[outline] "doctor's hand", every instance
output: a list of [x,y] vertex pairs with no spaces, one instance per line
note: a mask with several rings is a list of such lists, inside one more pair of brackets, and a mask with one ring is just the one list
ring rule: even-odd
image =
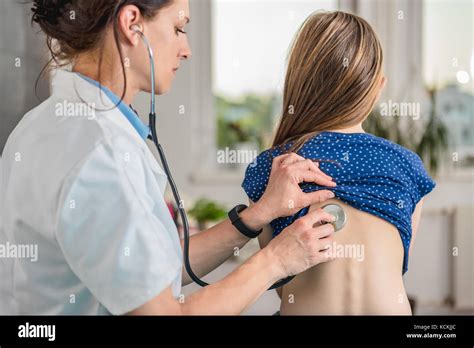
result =
[[333,241],[333,236],[334,228],[331,223],[323,224],[325,222],[331,222],[335,221],[335,217],[325,212],[321,209],[317,209],[300,218],[286,228],[267,245],[262,251],[269,256],[277,276],[280,279],[300,273],[318,264],[329,261],[334,260],[334,253],[330,252]]
[[306,159],[294,153],[290,153],[273,158],[272,167],[268,184],[266,189],[261,199],[255,204],[260,206],[260,211],[263,211],[270,221],[279,217],[289,216],[294,214],[303,208],[326,200],[334,197],[334,194],[328,190],[321,190],[309,193],[304,193],[301,189],[298,184],[304,182],[313,182],[320,186],[335,187],[336,183],[332,181],[332,178],[321,171],[318,164],[309,159]]

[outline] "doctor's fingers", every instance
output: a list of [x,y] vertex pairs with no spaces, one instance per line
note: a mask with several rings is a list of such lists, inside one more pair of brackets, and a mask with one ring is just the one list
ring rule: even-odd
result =
[[291,152],[275,157],[273,160],[272,164],[272,168],[274,167],[278,168],[281,166],[288,165],[297,162],[306,160],[305,159],[305,158],[296,154],[296,153]]
[[[329,224],[320,226],[314,229],[313,233],[311,236],[312,250],[320,260],[321,261],[326,261],[331,259],[331,253],[334,241],[333,230],[332,225]],[[323,260],[321,260],[322,256]]]
[[328,175],[323,172],[319,169],[319,162],[314,161],[310,159],[307,159],[295,153],[287,153],[289,154],[282,155],[275,158],[280,160],[278,160],[280,166],[291,166],[292,169],[305,169],[313,171],[321,174],[331,180],[332,178]]
[[325,223],[316,227],[315,226],[313,231],[316,238],[321,240],[323,242],[328,240],[328,238],[332,238],[332,237],[334,233],[334,227],[333,225],[329,223]]
[[299,183],[305,182],[314,183],[320,186],[333,187],[337,186],[335,182],[334,182],[321,172],[316,172],[311,170],[305,169],[301,169],[297,168],[291,169],[297,164],[293,164],[282,169],[288,171],[297,181]]
[[[314,234],[314,232],[318,233],[318,238],[322,238],[328,235],[328,231],[334,231],[332,224],[327,224],[319,226],[322,222],[331,222],[335,221],[335,217],[332,215],[326,212],[322,209],[317,209],[309,212],[304,216],[295,221],[294,225],[299,225],[298,227],[303,230],[309,230],[311,229]],[[316,228],[315,225],[319,225]],[[321,230],[320,227],[324,227]]]
[[[297,169],[304,169],[316,171],[321,171],[319,168],[319,163],[305,158],[295,154],[292,154],[295,156],[289,156],[285,158],[282,162],[282,165]],[[330,178],[330,176],[327,177]]]
[[335,197],[335,195],[332,191],[326,190],[317,190],[319,191],[309,192],[307,193],[300,191],[301,193],[299,197],[298,195],[298,202],[304,207],[306,207],[315,204],[321,203],[327,200]]
[[288,154],[281,155],[274,158],[272,164],[272,170],[277,168],[284,167],[290,172],[298,170],[305,170],[310,171],[316,173],[319,177],[314,182],[322,186],[336,186],[331,177],[323,172],[319,168],[319,163],[303,157],[294,153],[286,153]]
[[323,172],[319,167],[319,163],[309,159],[304,159],[306,160],[298,162],[291,164],[292,169],[293,168],[306,169],[321,175],[322,177],[327,179],[330,183],[334,184],[332,180],[332,177]]
[[316,262],[316,263],[326,261],[330,259],[329,257],[321,258],[323,252],[330,251],[330,249],[334,240],[333,237],[334,227],[330,224],[325,224],[314,228],[306,229],[302,228],[298,230],[298,238],[303,246],[304,245],[306,250],[308,250]]

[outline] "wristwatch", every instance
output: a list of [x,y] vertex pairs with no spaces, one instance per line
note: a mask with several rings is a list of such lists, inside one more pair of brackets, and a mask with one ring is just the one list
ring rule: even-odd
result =
[[249,227],[244,224],[239,215],[240,212],[247,208],[247,206],[242,204],[239,204],[229,211],[228,214],[230,220],[232,224],[238,231],[244,235],[249,238],[254,238],[258,236],[262,231],[262,229],[258,230],[254,230],[249,228]]

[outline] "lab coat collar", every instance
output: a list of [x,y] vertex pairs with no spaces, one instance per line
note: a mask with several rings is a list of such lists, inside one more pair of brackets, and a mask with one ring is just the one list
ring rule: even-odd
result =
[[[102,121],[106,119],[112,122],[135,138],[139,143],[148,133],[148,128],[129,107],[124,104],[121,108],[115,106],[115,102],[121,99],[115,96],[118,100],[106,94],[106,89],[103,85],[99,90],[97,81],[90,82],[77,73],[64,69],[58,69],[53,71],[57,78],[52,79],[52,91],[53,97],[76,102],[90,104],[101,116]],[[165,191],[167,181],[167,177],[161,166],[157,162],[144,140],[143,143],[137,145],[142,147],[158,182],[161,192]],[[130,121],[135,119],[141,123],[134,123]],[[130,109],[124,113],[126,109]]]
[[[116,107],[120,112],[129,122],[137,132],[142,139],[146,140],[150,132],[149,126],[145,125],[138,116],[133,109],[120,100],[120,98],[110,90],[96,81],[79,73],[62,70],[62,73],[71,74],[73,78],[69,81],[72,81],[74,92],[81,100],[88,103],[93,102],[97,109],[111,109]],[[59,90],[58,94],[67,94],[73,92],[69,90],[67,85],[65,89]],[[94,89],[84,88],[83,81],[95,87]]]
[[79,73],[75,73],[80,77],[84,79],[93,85],[99,88],[104,91],[107,96],[118,108],[122,113],[128,120],[143,139],[146,140],[150,132],[150,128],[141,121],[136,113],[117,96],[114,93],[104,86],[103,86],[98,82],[90,78]]

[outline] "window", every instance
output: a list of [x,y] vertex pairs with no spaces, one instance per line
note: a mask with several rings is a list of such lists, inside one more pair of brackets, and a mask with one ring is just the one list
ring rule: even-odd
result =
[[436,91],[435,111],[444,125],[448,134],[449,152],[453,156],[447,156],[448,161],[457,166],[474,166],[474,120],[472,116],[474,112],[474,97],[473,86],[474,64],[474,51],[473,46],[474,40],[472,28],[473,18],[473,3],[469,0],[448,1],[436,0],[432,0],[423,2],[423,73],[425,84]]
[[216,141],[218,152],[218,169],[229,169],[247,166],[250,159],[269,146],[281,106],[281,94],[284,82],[286,60],[290,45],[296,32],[307,17],[316,10],[336,10],[337,0],[297,0],[293,1],[271,0],[244,1],[240,0],[214,0],[212,4],[213,42],[213,92],[217,126]]

